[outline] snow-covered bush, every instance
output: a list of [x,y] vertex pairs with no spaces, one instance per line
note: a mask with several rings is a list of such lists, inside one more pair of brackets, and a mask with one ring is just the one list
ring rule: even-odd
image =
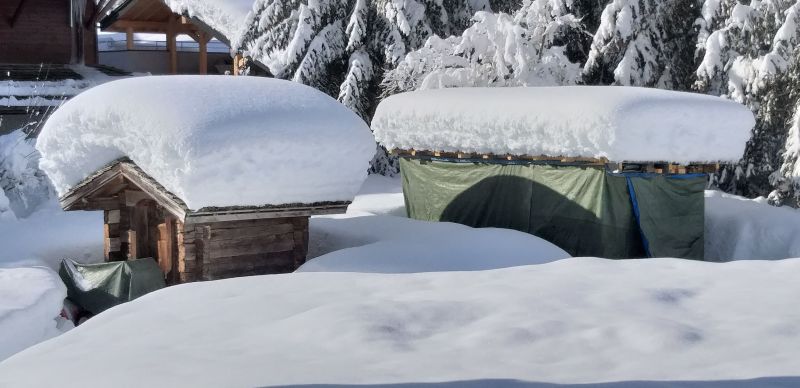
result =
[[[6,198],[6,208],[18,218],[25,218],[54,196],[53,188],[46,176],[39,168],[39,154],[34,147],[36,139],[32,139],[20,129],[9,134],[0,137],[0,189],[3,193],[2,197]],[[0,208],[5,207],[0,202]]]

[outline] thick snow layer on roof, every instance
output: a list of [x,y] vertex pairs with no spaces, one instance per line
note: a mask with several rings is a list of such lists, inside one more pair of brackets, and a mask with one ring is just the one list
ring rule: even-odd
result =
[[60,196],[98,169],[119,158],[127,156],[152,177],[195,210],[211,206],[253,206],[352,200],[366,176],[367,169],[374,152],[374,140],[368,127],[359,117],[332,98],[313,88],[292,82],[267,78],[220,76],[155,76],[134,78],[107,83],[82,93],[59,108],[44,125],[36,146],[42,155],[40,165],[50,178]]
[[746,142],[755,123],[752,113],[743,106],[718,97],[653,89],[626,87],[572,87],[511,88],[462,88],[427,90],[400,94],[387,98],[378,107],[372,123],[376,139],[389,149],[409,149],[439,151],[455,151],[539,156],[602,157],[617,161],[670,161],[674,162],[738,160],[742,156]]
[[246,17],[253,7],[253,0],[163,0],[166,5],[170,7],[173,12],[180,14],[187,14],[191,17],[195,17],[200,20],[214,30],[220,33],[228,41],[234,40],[243,28]]

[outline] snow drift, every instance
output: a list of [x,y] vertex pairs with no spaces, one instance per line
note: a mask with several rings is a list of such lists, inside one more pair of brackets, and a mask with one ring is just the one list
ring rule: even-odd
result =
[[367,215],[352,217],[319,217],[312,220],[310,242],[310,257],[321,250],[329,253],[306,262],[297,272],[347,272],[402,273],[444,271],[474,271],[545,263],[571,257],[564,250],[536,236],[508,229],[490,228],[477,229],[462,225],[446,222],[428,222],[393,216]]
[[577,87],[461,88],[426,90],[399,94],[385,99],[378,107],[372,122],[376,139],[388,149],[403,149],[575,157],[603,157],[616,161],[663,161],[680,162],[731,161],[740,159],[755,122],[752,113],[742,105],[718,97],[645,88],[585,86]]
[[720,264],[671,259],[635,260],[569,259],[547,264],[488,271],[411,274],[306,273],[242,278],[184,285],[165,289],[109,310],[61,336],[21,352],[0,364],[0,386],[53,387],[247,387],[306,384],[377,384],[469,381],[495,379],[565,383],[643,380],[696,380],[692,387],[728,385],[714,382],[770,376],[799,376],[797,359],[800,346],[800,311],[794,308],[800,288],[797,278],[800,260],[739,262]]
[[706,217],[705,226],[705,250],[707,260],[770,260],[800,257],[800,210],[786,206],[782,207],[770,206],[763,197],[753,200],[716,191],[706,191],[705,206]]
[[64,104],[46,121],[36,146],[42,155],[40,165],[50,178],[60,195],[103,166],[125,155],[194,210],[211,206],[253,206],[352,200],[366,176],[367,169],[375,151],[375,144],[369,128],[358,116],[325,94],[310,87],[283,80],[253,77],[207,76],[156,76],[119,80],[90,89]]
[[51,270],[43,267],[34,267],[30,268],[0,268],[0,361],[27,347],[60,334],[56,319],[60,314],[66,294],[66,289],[57,274]]

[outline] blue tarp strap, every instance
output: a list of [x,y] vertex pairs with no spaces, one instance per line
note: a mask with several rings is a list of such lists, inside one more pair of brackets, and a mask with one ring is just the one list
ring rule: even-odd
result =
[[652,257],[649,246],[648,240],[641,226],[639,205],[637,199],[633,184],[630,176],[625,176],[628,190],[631,201],[634,214],[635,218],[641,237],[644,249],[646,254],[648,258]]

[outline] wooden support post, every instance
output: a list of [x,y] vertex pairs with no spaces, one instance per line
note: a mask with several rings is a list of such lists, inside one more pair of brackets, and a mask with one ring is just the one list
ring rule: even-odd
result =
[[133,50],[134,46],[134,32],[132,27],[127,27],[126,30],[126,49],[129,50]]
[[167,32],[167,42],[169,58],[169,74],[177,74],[177,48],[176,39],[177,21],[176,17],[171,17],[169,20]]
[[198,74],[204,75],[208,73],[208,69],[207,68],[208,64],[207,47],[208,40],[209,35],[203,31],[199,31],[198,34],[199,42],[198,40],[199,48],[199,53],[198,60],[199,58]]
[[233,62],[232,75],[237,76],[239,75],[240,69],[240,62],[242,58],[241,54],[237,54],[233,57]]

